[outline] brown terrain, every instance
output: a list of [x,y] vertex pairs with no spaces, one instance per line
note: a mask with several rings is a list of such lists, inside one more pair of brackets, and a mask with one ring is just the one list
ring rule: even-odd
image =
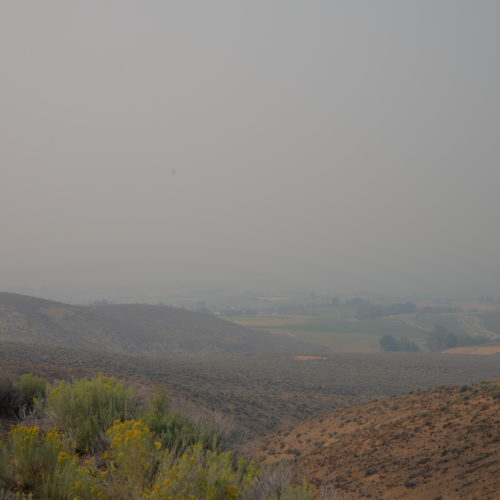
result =
[[460,347],[447,349],[441,352],[447,354],[462,354],[485,355],[489,355],[496,354],[500,353],[500,345],[492,346],[478,346]]
[[142,304],[104,304],[89,306],[76,306],[34,297],[10,293],[0,292],[0,341],[66,347],[121,354],[144,355],[159,357],[198,353],[202,354],[227,352],[234,353],[269,352],[311,353],[324,352],[324,347],[307,343],[290,336],[278,335],[235,324],[212,315],[166,306]]
[[335,354],[323,355],[324,359],[297,360],[288,354],[262,353],[243,354],[223,353],[171,357],[167,358],[131,356],[86,350],[28,344],[0,342],[0,361],[72,368],[122,376],[143,377],[171,387],[172,391],[201,406],[231,418],[240,430],[240,440],[250,440],[311,417],[334,411],[340,408],[430,387],[439,384],[461,385],[500,378],[500,364],[497,356],[478,356],[411,353]]
[[315,485],[328,489],[335,499],[436,500],[466,499],[489,500],[500,499],[500,381],[460,387],[441,386],[433,390],[423,391],[342,409],[330,414],[313,418],[248,444],[241,450],[266,463],[291,460],[298,477],[306,475]]

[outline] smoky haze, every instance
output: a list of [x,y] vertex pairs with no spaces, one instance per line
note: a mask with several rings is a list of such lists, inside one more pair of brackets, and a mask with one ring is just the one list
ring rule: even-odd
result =
[[500,293],[499,181],[500,79],[500,3],[495,1],[426,0],[404,1],[171,1],[64,1],[24,2],[5,0],[0,4],[0,155],[1,287],[110,288],[118,284],[140,289],[173,285],[308,289],[336,292],[364,289],[371,292],[457,296]]

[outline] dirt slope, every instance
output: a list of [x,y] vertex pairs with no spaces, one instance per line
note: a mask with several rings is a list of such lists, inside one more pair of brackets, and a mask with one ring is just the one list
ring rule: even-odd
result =
[[244,451],[267,463],[287,459],[293,460],[298,476],[304,474],[316,484],[330,487],[340,499],[382,499],[435,500],[468,499],[500,499],[500,381],[471,386],[445,387],[344,409],[325,416],[313,418],[279,433],[267,436],[245,447]]

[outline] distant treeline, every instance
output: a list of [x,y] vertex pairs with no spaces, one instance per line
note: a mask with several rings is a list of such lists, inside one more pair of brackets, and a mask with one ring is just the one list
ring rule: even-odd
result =
[[406,338],[397,339],[390,335],[384,335],[380,340],[380,348],[384,351],[394,352],[399,351],[417,352],[421,349],[413,342]]
[[478,345],[488,342],[489,338],[478,336],[472,336],[465,334],[458,334],[451,332],[444,326],[438,325],[427,335],[426,342],[428,349],[435,352],[456,347],[462,347]]
[[[344,307],[356,310],[355,314],[358,319],[373,319],[396,315],[409,314],[434,314],[457,313],[461,312],[461,308],[449,306],[426,306],[419,309],[416,304],[411,302],[387,304],[383,305],[370,303],[369,299],[352,298],[341,301],[338,297],[334,297],[315,304],[301,304],[294,303],[260,307],[236,308],[226,308],[217,310],[217,313],[224,316],[246,316],[266,314],[296,314],[311,315],[318,314],[318,308]],[[205,307],[205,312],[209,312]]]
[[[448,349],[458,347],[464,347],[484,344],[490,340],[488,338],[479,336],[472,336],[465,334],[458,334],[451,332],[444,326],[438,325],[432,331],[427,334],[426,341],[426,345],[429,350],[433,352],[437,352]],[[385,335],[380,338],[379,344],[382,351],[387,351],[392,352],[401,351],[416,352],[420,350],[418,346],[413,342],[406,338],[396,338],[391,335]]]
[[361,306],[358,310],[357,318],[361,319],[369,319],[382,317],[394,315],[407,314],[413,314],[417,312],[417,306],[413,303],[408,302],[406,303],[398,303],[387,305],[381,305],[369,304]]
[[454,313],[460,312],[461,308],[451,307],[432,307],[428,306],[418,309],[416,303],[407,302],[405,303],[397,303],[386,305],[366,304],[366,303],[359,307],[357,314],[358,319],[372,319],[395,315],[410,314],[420,313],[425,314]]

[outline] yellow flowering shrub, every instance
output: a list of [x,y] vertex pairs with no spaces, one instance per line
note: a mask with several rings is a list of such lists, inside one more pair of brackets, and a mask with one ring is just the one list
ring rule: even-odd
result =
[[[237,500],[256,498],[271,500],[311,500],[315,498],[313,489],[306,483],[299,487],[289,487],[286,483],[268,484],[257,462],[245,459],[236,460],[232,452],[217,450],[216,442],[210,443],[210,433],[180,415],[168,412],[165,396],[160,394],[143,420],[125,420],[128,415],[135,413],[135,398],[123,384],[112,378],[96,377],[91,380],[81,380],[71,384],[61,383],[48,395],[48,408],[59,427],[45,432],[38,427],[13,426],[4,442],[0,442],[0,500],[33,498],[44,500]],[[41,385],[28,378],[29,387]],[[153,422],[153,429],[147,422]]]
[[244,494],[257,483],[261,470],[255,461],[241,459],[235,466],[233,453],[227,452],[205,451],[200,443],[192,447],[190,451],[178,457],[168,451],[164,452],[156,479],[151,489],[145,493],[145,498],[153,500],[164,500],[168,499],[177,500],[237,500],[243,498]]
[[110,472],[114,478],[132,489],[141,491],[150,485],[159,462],[161,445],[158,441],[154,440],[154,434],[142,420],[129,420],[124,422],[116,421],[106,434],[110,440],[109,450],[104,455]]
[[75,442],[78,450],[86,452],[91,452],[103,446],[103,437],[105,432],[113,423],[117,419],[123,420],[134,416],[136,409],[135,396],[122,382],[113,377],[97,376],[90,380],[81,379],[71,384],[62,381],[48,394],[48,411],[57,425],[68,433]]
[[44,478],[53,475],[58,465],[58,458],[60,454],[69,454],[69,445],[63,441],[62,436],[58,431],[54,429],[44,435],[38,426],[30,427],[26,427],[19,425],[11,428],[8,436],[8,440],[11,456],[11,461],[10,466],[15,482],[20,488],[29,489],[33,487]]
[[54,429],[46,433],[42,432],[38,426],[29,427],[19,426],[12,427],[8,435],[8,440],[2,451],[7,463],[6,475],[13,489],[33,492],[37,498],[56,500],[99,498],[97,484],[93,477],[79,465],[77,456],[71,443],[64,439],[61,433]]
[[243,494],[257,482],[260,472],[259,466],[253,461],[242,459],[235,464],[233,454],[229,452],[206,451],[201,444],[196,445],[180,457],[170,450],[163,450],[160,442],[155,440],[155,435],[142,420],[118,421],[106,432],[110,441],[109,450],[104,454],[110,479],[111,496],[123,498],[141,498],[155,500],[162,500],[170,498],[174,500],[236,500],[242,498]]

